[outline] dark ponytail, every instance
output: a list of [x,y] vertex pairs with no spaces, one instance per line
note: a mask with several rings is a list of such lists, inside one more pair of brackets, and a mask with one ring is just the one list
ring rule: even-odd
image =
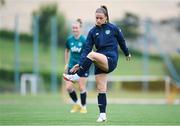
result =
[[109,16],[107,7],[105,5],[101,5],[101,8],[105,9],[106,13],[104,13],[107,18],[107,22],[109,22]]
[[81,19],[79,17],[76,21],[80,24],[80,27],[82,27],[82,23],[83,24]]

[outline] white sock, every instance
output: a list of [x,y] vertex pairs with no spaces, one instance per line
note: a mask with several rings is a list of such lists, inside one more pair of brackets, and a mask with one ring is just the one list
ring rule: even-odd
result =
[[78,100],[75,102],[73,103],[76,104],[80,105],[80,101]]
[[100,113],[100,117],[105,118],[106,118],[106,113]]
[[86,106],[85,105],[80,107],[84,108],[82,109],[86,109]]
[[82,94],[88,91],[84,90],[79,93]]

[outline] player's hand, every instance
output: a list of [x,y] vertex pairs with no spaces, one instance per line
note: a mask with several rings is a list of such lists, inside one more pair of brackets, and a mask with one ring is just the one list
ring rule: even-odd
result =
[[64,69],[66,71],[68,67],[68,64],[65,64]]
[[74,73],[78,71],[80,67],[79,64],[75,64],[77,65],[74,65],[72,69],[69,71],[72,73]]
[[129,61],[131,60],[131,55],[130,53],[127,57],[126,55],[126,60]]

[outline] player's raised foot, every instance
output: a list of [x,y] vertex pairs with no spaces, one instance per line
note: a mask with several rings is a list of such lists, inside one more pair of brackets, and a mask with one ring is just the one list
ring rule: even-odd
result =
[[97,120],[96,122],[106,122],[107,121],[106,114],[104,113],[100,113],[100,115]]
[[70,112],[70,113],[74,113],[80,111],[81,107],[79,104],[74,104],[71,111]]
[[86,107],[81,107],[80,112],[80,113],[84,114],[88,112],[87,111]]
[[73,75],[63,74],[63,78],[67,81],[75,82],[79,80],[80,77],[76,74]]

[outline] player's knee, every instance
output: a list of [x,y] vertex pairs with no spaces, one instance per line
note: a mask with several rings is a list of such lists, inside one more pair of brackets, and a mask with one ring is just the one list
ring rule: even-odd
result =
[[107,90],[105,86],[97,85],[97,92],[101,93],[102,92],[106,92]]
[[73,88],[70,86],[66,86],[67,93],[68,92],[72,92]]
[[91,51],[93,52],[90,52],[87,56],[89,59],[94,60],[94,58],[95,52]]
[[107,92],[106,89],[98,88],[97,89],[98,94],[99,93],[103,93]]
[[79,91],[82,92],[86,89],[85,88],[84,86],[79,86]]

